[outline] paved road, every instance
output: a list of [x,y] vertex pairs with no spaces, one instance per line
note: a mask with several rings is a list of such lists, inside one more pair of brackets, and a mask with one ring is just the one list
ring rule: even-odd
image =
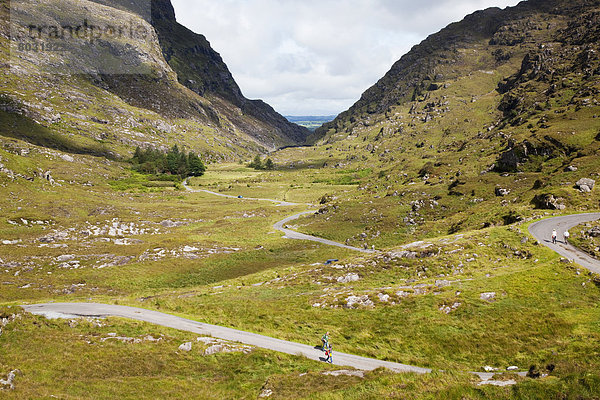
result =
[[[595,273],[600,273],[600,261],[583,252],[571,245],[565,244],[563,240],[563,233],[567,230],[584,223],[600,219],[600,213],[590,213],[588,214],[581,214],[557,217],[541,220],[530,225],[529,231],[539,242],[553,250],[564,257],[577,263],[583,267]],[[551,236],[553,229],[556,229],[558,234],[558,240],[556,244],[551,243]]]
[[[274,224],[273,228],[284,233],[285,234],[284,238],[290,239],[311,241],[323,244],[347,249],[365,253],[374,253],[376,250],[368,249],[363,249],[347,245],[333,241],[305,234],[297,232],[287,228],[286,224],[291,221],[295,220],[305,215],[314,214],[316,211],[307,211],[296,214]],[[200,192],[227,198],[242,200],[264,201],[276,203],[279,206],[294,206],[301,205],[312,206],[311,204],[303,203],[294,203],[272,199],[258,198],[240,198],[236,196],[223,194],[207,190],[196,190],[184,185],[187,190],[191,192]]]
[[[93,317],[106,317],[111,316],[127,318],[151,323],[167,327],[242,343],[262,348],[293,355],[301,355],[316,361],[324,359],[324,355],[322,351],[311,346],[282,340],[229,328],[202,323],[179,317],[155,311],[132,307],[91,303],[47,303],[49,304],[26,305],[20,306],[29,312],[54,318]],[[334,351],[332,364],[364,370],[372,370],[380,367],[384,367],[396,372],[430,373],[430,369],[406,365],[398,363],[383,361]]]

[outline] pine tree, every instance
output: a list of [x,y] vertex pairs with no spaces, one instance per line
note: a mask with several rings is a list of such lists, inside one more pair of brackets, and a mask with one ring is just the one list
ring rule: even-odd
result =
[[268,158],[265,163],[264,169],[265,168],[267,170],[273,170],[275,169],[275,165],[271,159],[269,158]]
[[253,161],[249,164],[249,167],[259,170],[263,169],[262,161],[260,155],[256,155],[256,156]]

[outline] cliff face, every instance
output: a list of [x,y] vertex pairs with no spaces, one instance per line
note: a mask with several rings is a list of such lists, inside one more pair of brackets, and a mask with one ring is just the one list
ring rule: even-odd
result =
[[[147,33],[144,37],[105,35],[96,40],[88,42],[77,39],[70,41],[68,51],[48,53],[36,51],[18,51],[17,39],[11,41],[10,24],[2,24],[0,32],[0,56],[11,68],[0,69],[0,114],[18,114],[18,118],[38,124],[59,136],[67,136],[76,148],[81,144],[100,144],[114,154],[129,155],[136,146],[167,148],[175,144],[195,150],[210,160],[234,160],[281,147],[303,143],[309,131],[288,122],[267,105],[259,101],[250,101],[244,97],[220,56],[212,49],[204,36],[193,33],[176,22],[173,7],[169,1],[154,1],[150,10],[148,1],[112,0],[79,1],[69,0],[45,1],[39,2],[20,2],[14,12],[16,31],[23,43],[32,42],[25,21],[32,21],[44,26],[88,23],[100,27],[131,24]],[[0,134],[21,137],[39,144],[48,142],[16,130]],[[0,4],[0,16],[3,21],[10,21],[10,6],[7,2]]]

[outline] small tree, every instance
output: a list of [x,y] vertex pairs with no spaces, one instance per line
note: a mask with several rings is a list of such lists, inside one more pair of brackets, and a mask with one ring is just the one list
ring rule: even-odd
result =
[[206,168],[202,161],[197,155],[192,152],[190,152],[188,156],[188,172],[189,176],[193,176],[197,177],[203,175],[206,169]]
[[267,170],[273,170],[275,169],[275,165],[273,161],[269,158],[268,158],[265,163],[264,168]]
[[256,156],[253,161],[249,164],[249,167],[259,170],[263,169],[262,161],[260,155],[256,155]]

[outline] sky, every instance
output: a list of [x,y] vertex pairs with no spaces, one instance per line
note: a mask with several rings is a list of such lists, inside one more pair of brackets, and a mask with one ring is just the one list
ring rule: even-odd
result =
[[246,97],[264,100],[284,115],[335,115],[347,109],[358,100],[363,92],[378,81],[410,48],[449,24],[460,20],[472,12],[489,7],[504,7],[517,5],[517,0],[235,0],[172,0],[178,21],[195,32],[205,35],[213,47],[222,57]]

